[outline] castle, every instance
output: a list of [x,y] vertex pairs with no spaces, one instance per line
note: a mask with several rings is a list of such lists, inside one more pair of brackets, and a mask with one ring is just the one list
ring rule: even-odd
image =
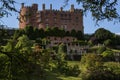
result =
[[60,10],[56,10],[52,9],[52,4],[50,4],[50,9],[46,9],[45,6],[45,4],[42,5],[42,10],[39,11],[38,8],[38,4],[32,4],[32,6],[24,6],[24,3],[22,3],[20,11],[20,20],[19,25],[20,29],[24,29],[27,25],[31,25],[32,26],[40,29],[41,28],[46,29],[44,28],[49,27],[51,28],[56,27],[61,28],[67,31],[70,31],[74,29],[74,30],[84,32],[83,21],[83,13],[81,9],[74,9],[74,5],[71,5],[71,6],[70,10],[66,11],[65,12],[61,6]]

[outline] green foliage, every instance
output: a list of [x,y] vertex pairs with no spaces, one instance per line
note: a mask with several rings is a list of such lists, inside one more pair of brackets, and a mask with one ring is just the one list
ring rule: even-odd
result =
[[109,31],[103,28],[99,28],[99,29],[95,31],[94,35],[97,40],[99,43],[103,43],[105,40],[113,38],[113,33],[112,33]]
[[11,75],[9,73],[10,66],[9,68],[10,65],[9,58],[7,55],[0,53],[0,79],[3,80],[11,79],[9,78]]
[[80,76],[82,80],[118,80],[116,79],[115,79],[113,74],[112,73],[109,69],[102,67],[104,68],[99,68],[92,70],[88,70],[81,73]]
[[87,69],[93,69],[96,68],[94,69],[101,67],[103,63],[102,62],[102,57],[100,55],[92,54],[89,54],[82,56],[81,63],[82,66]]
[[98,48],[97,53],[99,54],[103,53],[106,49],[106,47],[104,46],[102,46]]
[[13,46],[13,42],[11,41],[9,41],[5,47],[4,45],[4,51],[9,52],[10,52],[14,49]]
[[103,52],[102,55],[105,61],[109,61],[113,60],[114,61],[115,60],[114,53],[112,50],[107,50]]
[[113,75],[114,79],[115,80],[119,80],[120,78],[119,74],[120,76],[120,64],[116,62],[108,62],[103,65],[108,68],[112,73],[114,76]]
[[[90,11],[93,17],[93,19],[97,20],[95,21],[105,20],[105,19],[109,21],[116,20],[120,21],[118,20],[120,20],[120,16],[118,12],[118,9],[116,7],[118,4],[118,0],[112,0],[114,1],[108,0],[77,0],[75,1],[82,5],[83,9],[83,10],[86,14],[89,10]],[[65,0],[67,2],[70,0]]]
[[1,3],[0,8],[0,18],[2,18],[6,16],[8,17],[8,15],[11,15],[10,11],[14,11],[17,12],[17,10],[16,10],[14,5],[15,3],[15,1],[13,0],[0,0],[0,5]]
[[79,43],[81,45],[87,45],[89,43],[87,41],[79,40],[72,42],[75,43]]
[[101,60],[103,60],[101,56],[100,55],[92,54],[88,54],[84,56],[83,56],[81,60],[81,64],[83,68],[82,67],[80,76],[82,80],[119,80],[118,76],[117,74],[117,78],[115,78],[115,74],[113,74],[113,71],[109,68],[107,68],[107,67],[103,65],[103,61]]
[[110,39],[104,41],[105,46],[109,46],[112,45],[112,40]]
[[32,53],[31,49],[32,51],[31,46],[32,48],[32,43],[26,35],[24,35],[20,37],[19,36],[18,41],[15,47],[15,48],[20,50],[22,52],[26,52],[26,51],[30,53],[31,51]]

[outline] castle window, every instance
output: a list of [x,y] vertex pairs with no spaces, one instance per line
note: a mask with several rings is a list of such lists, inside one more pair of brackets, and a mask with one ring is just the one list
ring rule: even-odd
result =
[[46,21],[48,21],[48,18],[46,18]]
[[58,19],[54,18],[54,22],[55,21]]

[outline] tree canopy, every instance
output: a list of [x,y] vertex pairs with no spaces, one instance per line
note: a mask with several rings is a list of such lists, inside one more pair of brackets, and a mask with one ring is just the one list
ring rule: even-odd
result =
[[15,0],[0,0],[0,5],[1,3],[0,8],[0,18],[2,18],[6,16],[11,15],[9,11],[17,11],[15,8],[14,3],[15,5]]
[[[102,20],[106,20],[105,19],[109,21],[117,20],[120,21],[120,14],[118,12],[118,8],[116,7],[118,4],[118,0],[76,0],[77,3],[81,5],[82,5],[83,9],[83,13],[84,11],[85,13],[89,11],[89,13],[90,11],[92,15],[94,20],[98,21]],[[71,0],[65,0],[66,4]]]

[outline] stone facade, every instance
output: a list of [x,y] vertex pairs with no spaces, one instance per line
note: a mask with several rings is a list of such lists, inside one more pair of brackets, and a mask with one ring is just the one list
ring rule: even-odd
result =
[[77,38],[73,37],[61,37],[63,38],[59,37],[48,37],[46,38],[49,42],[46,47],[48,48],[52,48],[53,46],[57,46],[62,43],[66,45],[67,51],[67,55],[81,55],[87,53],[87,51],[89,48],[89,46],[87,45],[82,45],[78,43],[74,42],[77,41]]
[[74,9],[74,5],[71,5],[71,6],[70,10],[66,11],[65,12],[61,6],[60,10],[56,10],[52,9],[52,4],[50,4],[50,9],[45,9],[45,4],[42,5],[42,10],[39,11],[38,8],[38,4],[34,4],[31,6],[24,6],[24,3],[22,3],[22,6],[20,12],[20,20],[19,25],[20,29],[22,29],[26,27],[24,26],[30,25],[38,28],[42,28],[45,29],[47,27],[54,28],[52,27],[57,27],[65,29],[67,31],[71,31],[73,29],[77,30],[75,31],[80,31],[84,32],[83,29],[84,29],[83,24],[83,13],[81,9]]

